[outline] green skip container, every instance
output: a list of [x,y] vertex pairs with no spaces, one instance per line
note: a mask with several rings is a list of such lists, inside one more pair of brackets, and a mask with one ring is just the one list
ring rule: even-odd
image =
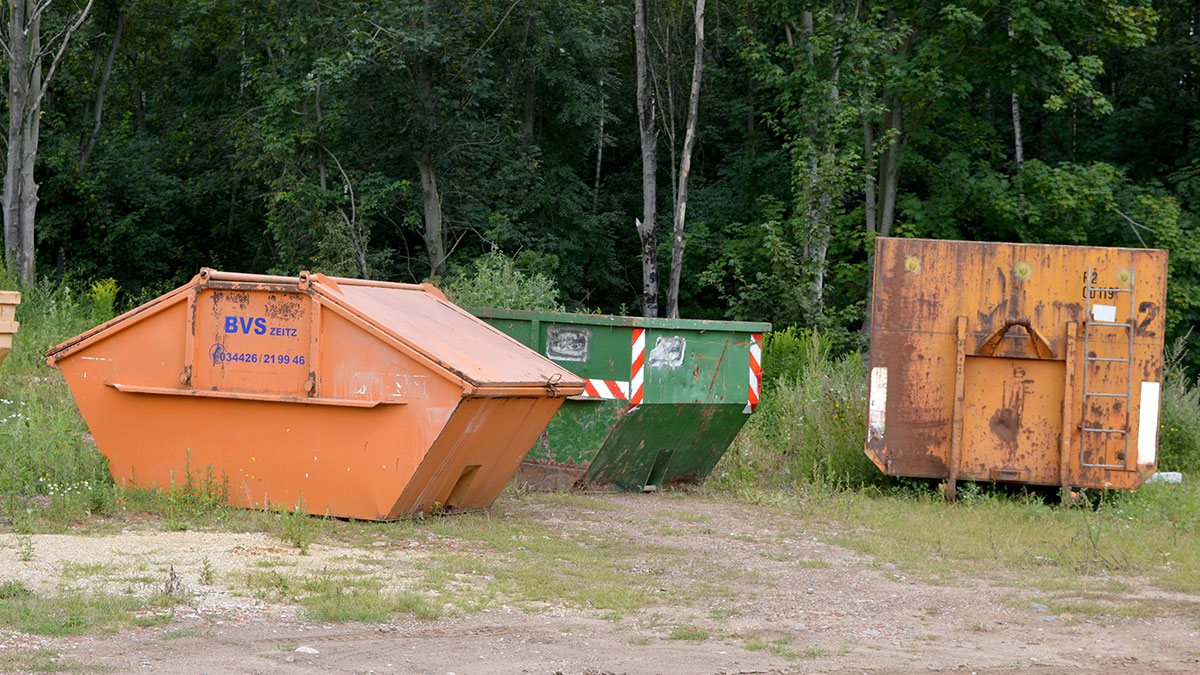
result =
[[761,357],[762,334],[770,330],[768,323],[670,319],[471,308],[470,312],[587,381],[585,393],[568,399],[526,457],[513,481],[537,489],[602,488],[650,492],[664,486],[701,482],[716,465],[757,404],[762,378]]

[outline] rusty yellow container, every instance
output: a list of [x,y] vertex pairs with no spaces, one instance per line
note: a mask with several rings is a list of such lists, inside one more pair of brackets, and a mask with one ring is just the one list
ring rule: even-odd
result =
[[1134,489],[1155,472],[1160,388],[1162,378],[1167,251],[1155,250],[879,238],[876,247],[870,355],[870,393],[865,454],[888,475],[946,479],[946,496],[953,498],[958,480],[993,481],[1077,487]]
[[1,364],[11,351],[13,338],[20,325],[15,319],[15,307],[21,303],[21,293],[13,291],[0,291],[0,362]]
[[363,281],[303,273],[298,277],[233,274],[204,269],[186,285],[49,350],[48,363],[61,369],[118,485],[170,489],[203,480],[207,490],[216,484],[229,504],[244,507],[302,509],[314,514],[382,520],[430,512],[484,508],[491,504],[566,397],[583,392],[584,381],[454,305],[432,286]]

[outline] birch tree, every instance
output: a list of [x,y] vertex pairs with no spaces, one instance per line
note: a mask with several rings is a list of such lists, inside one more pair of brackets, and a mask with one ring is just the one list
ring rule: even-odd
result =
[[635,15],[634,36],[636,59],[636,99],[641,153],[642,217],[634,220],[641,244],[641,258],[643,277],[642,301],[644,317],[656,317],[658,313],[658,284],[656,224],[657,212],[657,129],[655,125],[655,106],[653,88],[653,67],[651,58],[647,0],[635,0]]
[[679,294],[685,243],[684,234],[688,196],[688,185],[691,169],[691,162],[696,140],[698,111],[703,70],[705,0],[695,0],[693,23],[695,34],[695,42],[685,137],[677,171],[674,199],[670,278],[667,299],[667,317],[679,319]]
[[48,87],[73,35],[85,21],[94,0],[70,13],[65,27],[42,41],[42,21],[53,0],[8,0],[9,21],[0,32],[0,46],[7,61],[9,86],[7,98],[9,117],[6,145],[7,156],[3,192],[4,231],[6,263],[13,268],[21,282],[30,283],[34,280],[35,222],[38,199],[34,168],[38,150],[42,104]]

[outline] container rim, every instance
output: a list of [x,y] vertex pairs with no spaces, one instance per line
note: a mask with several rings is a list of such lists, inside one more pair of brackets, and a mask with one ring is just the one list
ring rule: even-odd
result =
[[1114,250],[1169,253],[1168,249],[1142,247],[1097,246],[1089,245],[1037,243],[1029,242],[994,241],[925,238],[913,237],[877,236],[876,241],[878,246],[884,241],[899,241],[932,242],[975,245],[996,246],[1014,246],[1034,248]]
[[743,333],[764,333],[771,331],[772,325],[766,322],[752,322],[717,320],[652,318],[614,315],[500,309],[494,308],[464,307],[469,312],[479,318],[524,320],[571,324],[636,328],[650,328],[674,330],[738,332]]

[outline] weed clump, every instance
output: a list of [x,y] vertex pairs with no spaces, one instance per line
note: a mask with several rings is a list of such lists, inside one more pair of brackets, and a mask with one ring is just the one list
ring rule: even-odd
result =
[[1200,381],[1187,373],[1183,365],[1186,353],[1183,336],[1166,350],[1161,400],[1162,404],[1160,419],[1158,468],[1162,471],[1179,471],[1200,479],[1200,425],[1196,425],[1200,417]]
[[713,482],[719,487],[738,491],[749,488],[799,488],[819,486],[845,490],[887,482],[862,453],[868,392],[861,357],[856,351],[839,357],[833,356],[831,343],[818,332],[792,328],[767,335],[764,344],[764,384],[760,406],[714,472]]
[[[14,337],[13,349],[0,370],[0,389],[5,395],[0,401],[0,494],[48,497],[54,502],[70,503],[72,511],[83,512],[103,508],[110,480],[105,459],[95,448],[61,374],[44,363],[46,349],[113,316],[117,288],[114,281],[99,282],[86,294],[75,293],[67,282],[45,282],[21,287],[22,301],[15,310],[20,327]],[[11,288],[15,286],[0,275],[0,286]]]

